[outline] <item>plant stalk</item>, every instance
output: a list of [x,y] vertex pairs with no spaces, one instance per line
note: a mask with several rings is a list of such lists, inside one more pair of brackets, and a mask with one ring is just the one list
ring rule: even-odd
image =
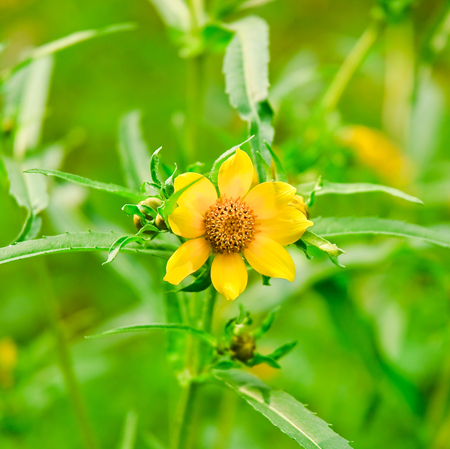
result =
[[373,20],[369,26],[359,39],[339,69],[324,95],[320,104],[321,109],[327,112],[334,110],[350,80],[363,61],[371,47],[377,39],[384,26],[384,21],[378,18]]
[[48,313],[48,319],[54,335],[58,354],[59,362],[69,396],[71,400],[80,431],[83,442],[86,449],[97,449],[96,441],[89,422],[85,404],[80,391],[79,384],[74,371],[72,358],[66,337],[65,329],[60,320],[58,303],[47,266],[45,262],[39,263],[39,276],[43,299],[44,299]]

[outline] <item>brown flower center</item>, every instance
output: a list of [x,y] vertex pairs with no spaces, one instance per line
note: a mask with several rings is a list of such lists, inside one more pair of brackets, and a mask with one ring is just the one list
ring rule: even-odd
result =
[[221,198],[205,213],[205,225],[206,229],[205,238],[211,245],[214,253],[238,253],[243,251],[250,243],[253,240],[256,230],[255,216],[250,208],[244,202],[239,199],[233,199]]

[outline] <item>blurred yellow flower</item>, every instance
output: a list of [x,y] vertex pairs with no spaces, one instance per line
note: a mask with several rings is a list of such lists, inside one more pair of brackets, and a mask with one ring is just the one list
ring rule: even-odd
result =
[[212,182],[202,175],[194,173],[185,173],[175,179],[175,191],[179,191],[187,185],[192,184],[178,199],[178,206],[169,217],[169,223],[173,232],[178,235],[190,239],[181,245],[168,261],[164,280],[176,285],[201,267],[212,253],[214,257],[211,269],[211,277],[214,287],[229,300],[233,300],[245,290],[248,278],[247,269],[242,255],[255,270],[266,276],[294,281],[295,268],[292,258],[283,246],[291,244],[300,239],[306,228],[314,224],[306,218],[304,212],[296,206],[295,187],[283,182],[265,182],[251,188],[254,170],[250,157],[238,148],[235,154],[226,160],[220,168],[218,177],[219,197]]
[[407,182],[410,170],[409,163],[404,156],[400,148],[396,145],[382,132],[362,125],[355,125],[344,128],[339,137],[347,145],[354,150],[361,163],[371,168],[391,183],[397,185],[401,185]]
[[0,386],[7,388],[13,386],[13,371],[17,363],[17,347],[13,339],[9,337],[6,337],[0,340]]

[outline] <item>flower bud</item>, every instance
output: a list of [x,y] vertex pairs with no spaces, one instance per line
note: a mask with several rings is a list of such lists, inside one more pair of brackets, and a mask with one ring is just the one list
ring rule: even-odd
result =
[[155,219],[155,223],[154,221],[156,227],[161,230],[167,230],[168,228],[163,217],[159,214],[158,214]]
[[252,334],[246,333],[241,334],[233,336],[231,341],[230,348],[232,355],[238,360],[244,362],[253,358],[256,347],[255,339]]
[[[161,200],[155,197],[150,197],[138,203],[138,207],[140,205],[144,205],[150,207],[154,210],[156,211],[158,207],[162,204]],[[133,221],[135,226],[139,231],[143,226],[141,221],[141,217],[138,215],[133,215]],[[152,220],[151,216],[146,215],[147,220]]]

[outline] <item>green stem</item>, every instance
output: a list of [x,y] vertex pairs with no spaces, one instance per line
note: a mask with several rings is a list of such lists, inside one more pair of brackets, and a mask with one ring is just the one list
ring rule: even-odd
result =
[[[187,60],[187,86],[186,109],[185,132],[185,145],[187,158],[190,163],[194,162],[198,154],[197,148],[198,142],[198,131],[200,120],[202,116],[203,102],[203,62],[204,56],[198,55]],[[182,161],[185,165],[186,165],[186,161]]]
[[[210,349],[204,342],[191,340],[190,360],[188,362],[193,380],[183,389],[179,404],[175,427],[174,437],[172,441],[172,449],[188,449],[192,447],[193,442],[195,435],[196,421],[196,401],[198,394],[199,384],[196,383],[195,378],[198,374],[202,372],[208,360]],[[206,331],[210,332],[212,325],[214,309],[217,293],[212,285],[206,293],[201,312],[201,328]],[[192,303],[196,302],[199,297],[198,293],[191,296]],[[193,303],[192,310],[197,310],[196,304]]]
[[74,371],[72,359],[66,337],[65,330],[61,322],[58,307],[58,303],[45,262],[39,263],[39,277],[41,284],[43,300],[45,300],[48,312],[49,323],[54,334],[61,368],[65,382],[66,387],[71,400],[78,423],[83,441],[86,449],[96,449],[97,445],[90,425],[85,405],[80,390],[77,378]]
[[384,25],[384,21],[375,18],[359,39],[339,69],[333,80],[324,95],[321,102],[321,108],[327,112],[332,111],[336,106],[350,80],[364,59],[370,49],[378,37]]

